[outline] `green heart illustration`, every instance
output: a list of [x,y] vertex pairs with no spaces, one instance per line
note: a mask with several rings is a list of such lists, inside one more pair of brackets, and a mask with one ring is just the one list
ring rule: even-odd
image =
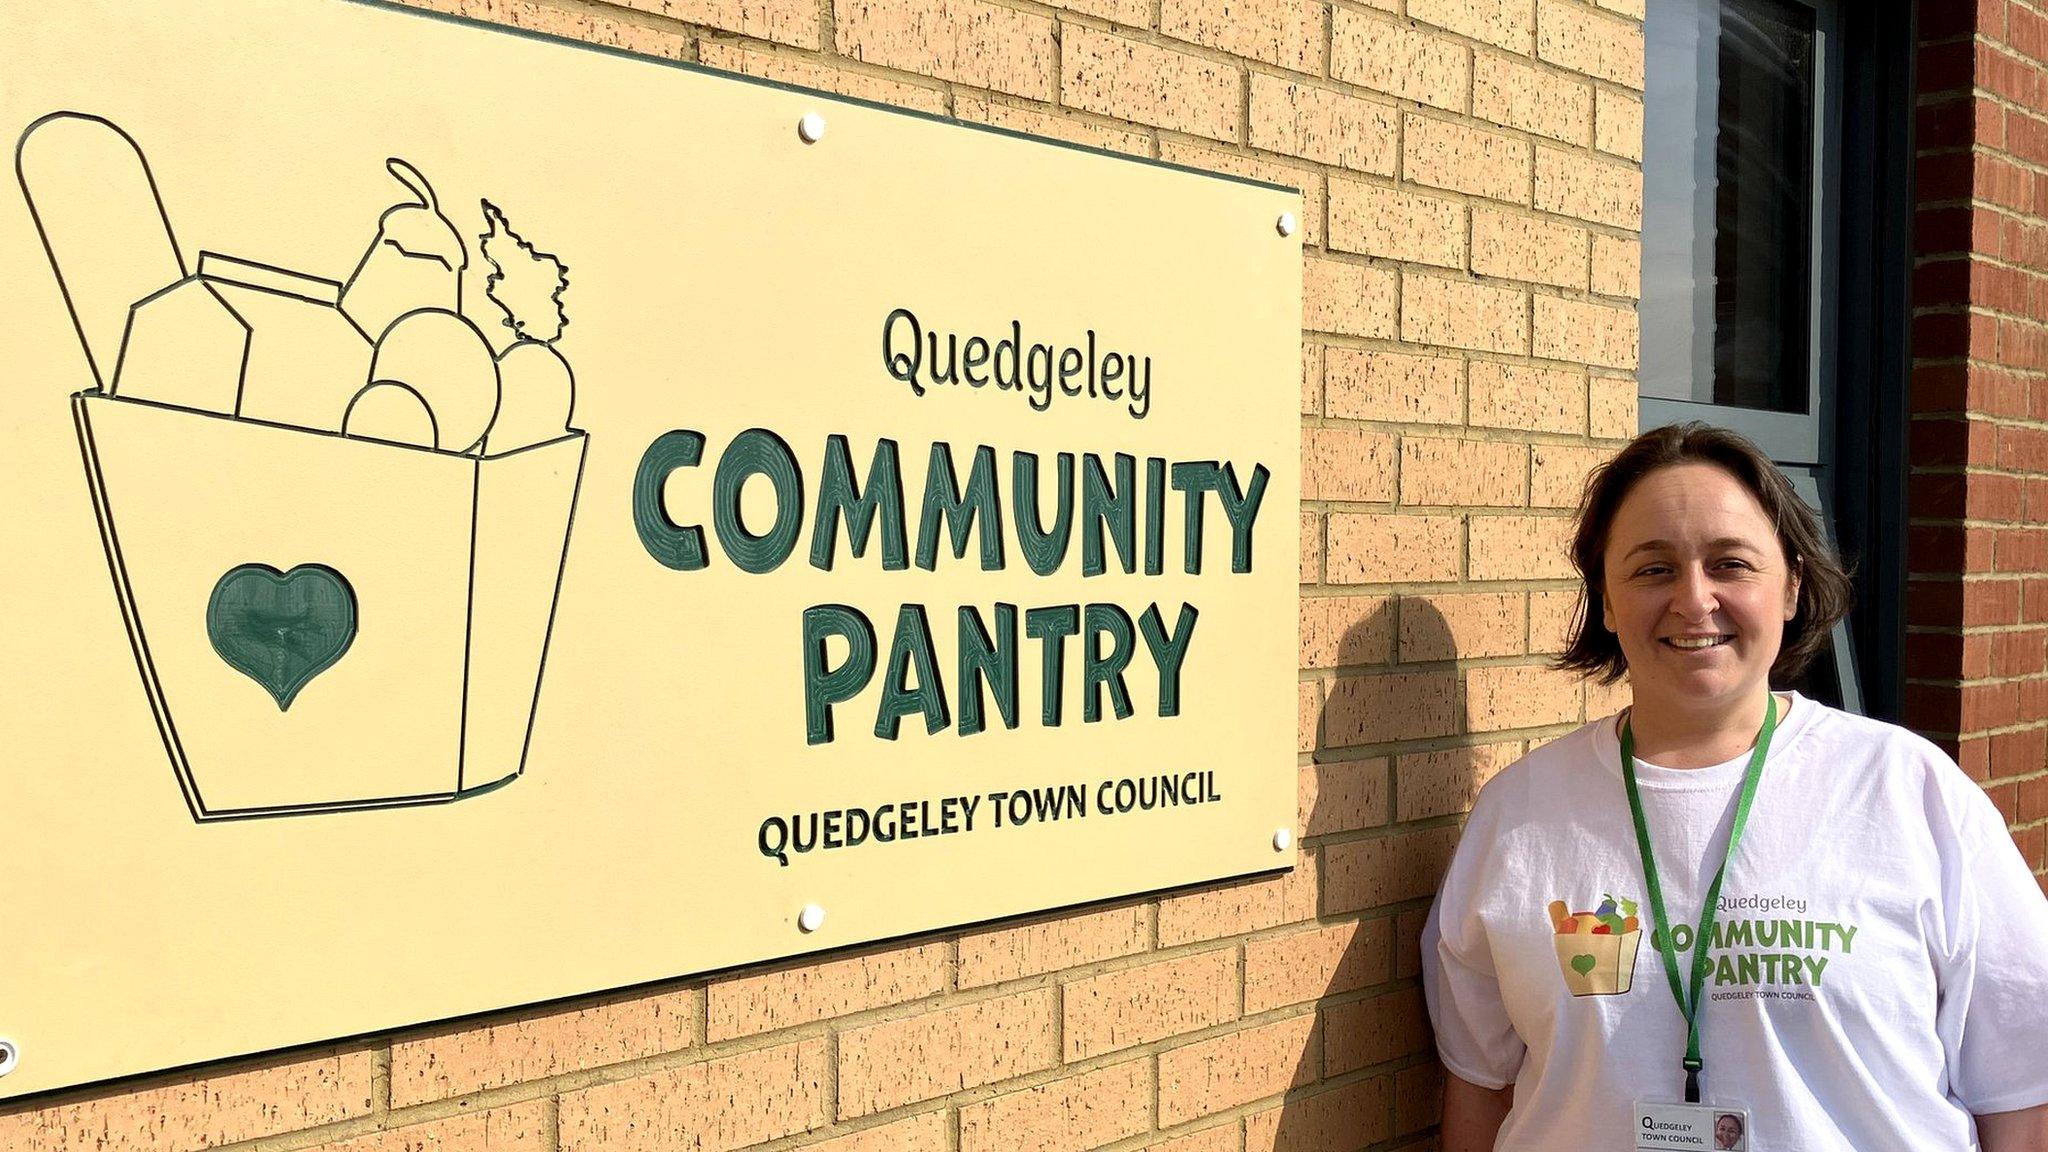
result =
[[224,661],[262,686],[284,712],[306,684],[345,655],[357,632],[356,600],[350,585],[336,570],[318,564],[301,565],[284,574],[265,564],[244,564],[228,571],[216,584],[207,605],[206,622],[211,644]]
[[1571,957],[1570,964],[1573,970],[1582,975],[1588,974],[1597,964],[1596,958],[1590,954],[1581,954]]

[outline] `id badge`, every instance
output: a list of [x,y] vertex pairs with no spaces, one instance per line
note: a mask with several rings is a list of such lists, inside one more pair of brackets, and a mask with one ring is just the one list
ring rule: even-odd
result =
[[1636,1101],[1634,1105],[1634,1149],[1638,1152],[1749,1152],[1750,1117],[1747,1109],[1721,1104],[1694,1104]]

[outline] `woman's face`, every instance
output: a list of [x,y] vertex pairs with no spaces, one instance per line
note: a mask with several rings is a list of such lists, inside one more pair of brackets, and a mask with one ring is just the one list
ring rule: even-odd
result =
[[1722,1115],[1717,1119],[1715,1133],[1717,1147],[1721,1149],[1733,1149],[1741,1138],[1741,1124],[1733,1115]]
[[1604,557],[1603,623],[1616,635],[1625,658],[1637,708],[1695,712],[1734,706],[1764,691],[1783,640],[1783,626],[1796,613],[1798,585],[1770,520],[1747,488],[1726,471],[1710,464],[1688,463],[1660,469],[1641,479],[1622,501],[1609,528]]

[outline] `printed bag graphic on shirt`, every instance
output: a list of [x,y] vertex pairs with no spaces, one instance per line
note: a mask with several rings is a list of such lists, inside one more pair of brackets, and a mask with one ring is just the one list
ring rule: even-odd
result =
[[1575,996],[1627,994],[1630,990],[1641,936],[1636,901],[1603,893],[1603,899],[1594,911],[1570,912],[1563,900],[1551,900],[1547,910],[1555,931],[1554,942],[1560,970],[1570,992]]

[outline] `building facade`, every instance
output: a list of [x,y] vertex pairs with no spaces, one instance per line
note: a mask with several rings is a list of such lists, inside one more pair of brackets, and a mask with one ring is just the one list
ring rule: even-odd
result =
[[[0,1104],[0,1147],[28,1150],[332,1149],[353,1152],[654,1150],[1323,1152],[1432,1147],[1440,1087],[1418,981],[1420,924],[1476,789],[1525,750],[1624,705],[1628,694],[1551,668],[1579,607],[1565,544],[1586,472],[1646,425],[1696,415],[1750,431],[1803,482],[1858,568],[1860,606],[1807,691],[1916,728],[1944,745],[1997,802],[2035,873],[2048,872],[2048,9],[2012,0],[1527,0],[412,0],[435,11],[1300,189],[1304,194],[1298,718],[1300,867],[1285,875],[1149,896]],[[1763,350],[1715,342],[1715,319],[1802,336]],[[1738,179],[1761,150],[1774,180]]]

